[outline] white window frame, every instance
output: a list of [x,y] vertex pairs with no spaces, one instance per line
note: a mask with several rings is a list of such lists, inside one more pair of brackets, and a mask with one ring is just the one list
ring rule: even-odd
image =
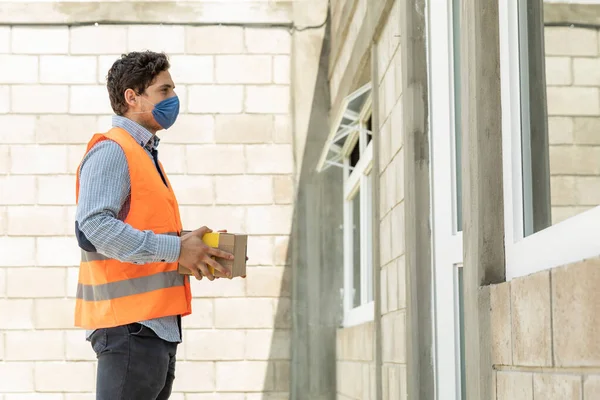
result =
[[[343,163],[344,175],[344,294],[343,302],[344,306],[343,326],[348,327],[374,321],[373,258],[373,244],[372,240],[373,222],[372,216],[373,204],[373,178],[372,174],[373,160],[373,140],[367,145],[367,131],[365,126],[366,122],[371,115],[371,98],[369,94],[361,111],[356,128],[350,133],[342,151],[344,155]],[[361,298],[359,307],[353,307],[353,275],[354,271],[353,248],[353,200],[358,191],[360,198],[360,214],[361,280]],[[349,155],[360,136],[360,158],[354,169],[350,165]],[[371,299],[367,298],[370,292]]]
[[506,280],[512,279],[600,255],[600,205],[524,238],[523,197],[523,178],[522,174],[520,62],[518,5],[521,1],[499,0],[501,96],[502,120],[502,136],[505,236]]

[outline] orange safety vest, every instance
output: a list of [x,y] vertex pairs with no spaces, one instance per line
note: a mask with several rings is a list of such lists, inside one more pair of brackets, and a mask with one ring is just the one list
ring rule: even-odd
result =
[[[140,265],[111,259],[101,254],[82,250],[75,309],[75,326],[87,329],[94,329],[112,327],[170,315],[180,315],[185,316],[191,313],[191,295],[189,278],[178,273],[178,263],[158,262]],[[168,186],[161,179],[152,160],[130,134],[121,128],[113,128],[107,133],[94,135],[88,144],[86,153],[98,142],[109,139],[120,145],[123,150],[127,160],[131,182],[131,203],[130,210],[124,222],[139,230],[150,230],[158,234],[180,235],[182,228],[177,200],[161,164],[159,164]],[[79,168],[77,169],[76,196],[78,202],[79,192]]]

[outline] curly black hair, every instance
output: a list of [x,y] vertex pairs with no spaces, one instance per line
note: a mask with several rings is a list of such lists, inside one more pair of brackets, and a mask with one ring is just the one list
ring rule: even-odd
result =
[[127,89],[131,88],[138,94],[143,94],[148,87],[152,84],[158,74],[171,68],[166,54],[149,51],[142,52],[131,52],[127,54],[123,54],[120,59],[114,62],[107,75],[107,87],[112,109],[118,115],[124,115],[128,109],[128,105],[125,99],[124,94]]

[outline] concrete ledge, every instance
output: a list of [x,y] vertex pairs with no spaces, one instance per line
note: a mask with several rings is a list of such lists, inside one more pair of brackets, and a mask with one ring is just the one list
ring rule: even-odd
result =
[[8,3],[0,2],[0,25],[77,25],[98,23],[107,24],[181,24],[197,25],[210,24],[291,25],[293,20],[293,2],[285,2],[243,1],[222,3],[218,2],[131,1],[113,2],[97,2],[38,2],[22,3],[12,2]]
[[556,3],[544,3],[544,25],[566,25],[570,24],[577,25],[600,25],[600,4],[578,4]]

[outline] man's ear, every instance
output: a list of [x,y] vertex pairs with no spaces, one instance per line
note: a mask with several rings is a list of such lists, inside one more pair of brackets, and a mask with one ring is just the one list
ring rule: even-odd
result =
[[130,107],[134,107],[136,106],[138,101],[137,96],[134,90],[130,88],[124,92],[124,97],[126,102]]

